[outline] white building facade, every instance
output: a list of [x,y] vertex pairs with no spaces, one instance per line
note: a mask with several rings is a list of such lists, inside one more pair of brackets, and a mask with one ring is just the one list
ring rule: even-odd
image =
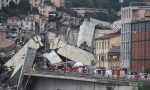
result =
[[38,7],[39,11],[39,13],[40,13],[45,16],[48,17],[50,11],[51,12],[56,11],[56,7],[53,5],[47,4],[43,4],[45,5],[42,5]]
[[22,32],[34,32],[35,30],[35,23],[34,19],[28,18],[23,19],[25,20],[18,21],[18,25]]
[[112,29],[95,29],[94,39],[95,38],[97,38],[106,34],[112,33]]
[[108,58],[107,59],[108,55],[107,54],[109,50],[109,46],[110,40],[108,39],[103,39],[105,40],[99,39],[101,40],[96,40],[96,59],[97,61],[96,62],[98,67],[105,67],[107,70],[109,67],[109,66],[108,63],[109,65]]
[[130,44],[131,40],[131,26],[130,22],[132,21],[132,11],[137,9],[137,7],[124,7],[126,8],[122,8],[121,13],[121,21],[122,25],[121,34],[121,67],[124,68],[128,68],[129,70],[130,66],[130,60],[131,62],[130,57],[131,51],[130,53],[131,46],[131,42]]

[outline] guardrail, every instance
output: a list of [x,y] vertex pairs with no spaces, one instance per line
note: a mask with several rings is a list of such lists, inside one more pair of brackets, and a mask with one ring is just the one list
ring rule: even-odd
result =
[[38,74],[49,75],[62,76],[71,77],[82,78],[93,79],[108,80],[121,80],[125,81],[127,79],[122,78],[110,77],[105,77],[105,75],[96,74],[92,74],[91,72],[91,74],[87,73],[82,73],[68,72],[58,71],[44,70],[46,69],[40,70],[36,69],[35,70],[31,70],[31,71],[26,73],[31,74]]
[[112,77],[107,77],[104,75],[96,74],[82,73],[69,72],[59,71],[53,71],[44,69],[38,70],[40,69],[34,69],[36,70],[32,70],[28,72],[25,73],[32,74],[37,74],[50,75],[59,76],[74,77],[79,78],[92,79],[101,80],[116,81],[122,81],[126,82],[124,81],[135,82],[146,81],[150,81],[150,79],[138,79],[134,80],[132,79],[128,79],[125,77],[114,77],[110,76]]

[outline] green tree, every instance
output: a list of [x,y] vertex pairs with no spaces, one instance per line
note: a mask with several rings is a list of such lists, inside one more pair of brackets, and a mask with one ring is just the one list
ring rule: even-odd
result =
[[75,7],[92,7],[93,1],[94,0],[69,0],[67,1],[71,1],[74,8]]
[[150,73],[150,68],[145,68],[144,71],[146,73]]
[[17,10],[19,9],[12,8],[13,4],[12,6],[2,7],[2,11],[1,14],[2,12],[5,18],[5,15],[10,17],[13,16],[18,16],[19,11]]
[[67,13],[71,15],[71,16],[78,17],[78,16],[77,12],[71,9],[63,7],[57,8],[58,11],[62,11]]
[[144,84],[139,86],[138,89],[139,90],[150,90],[150,84],[146,83],[148,84],[145,83]]
[[25,0],[21,0],[18,5],[18,8],[22,15],[23,14],[28,14],[29,10],[30,12],[31,6],[29,2]]
[[66,1],[71,1],[72,2],[72,6],[75,7],[82,7],[95,8],[111,9],[113,9],[117,11],[119,11],[121,6],[121,3],[120,5],[119,0],[68,0]]
[[104,12],[99,12],[93,13],[89,12],[85,13],[85,17],[88,18],[86,17],[90,17],[100,20],[105,21],[112,22],[118,19],[118,16],[115,14],[111,12],[106,12],[108,11]]
[[11,9],[17,9],[17,4],[15,4],[15,2],[11,0],[9,3],[10,10]]
[[39,9],[37,7],[33,7],[31,11],[32,14],[39,14]]

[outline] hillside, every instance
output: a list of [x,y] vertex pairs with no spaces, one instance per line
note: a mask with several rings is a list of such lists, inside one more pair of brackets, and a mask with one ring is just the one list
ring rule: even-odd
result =
[[110,9],[114,9],[115,11],[119,11],[121,6],[119,2],[119,0],[66,0],[66,2],[71,2],[71,7],[81,7],[96,8]]

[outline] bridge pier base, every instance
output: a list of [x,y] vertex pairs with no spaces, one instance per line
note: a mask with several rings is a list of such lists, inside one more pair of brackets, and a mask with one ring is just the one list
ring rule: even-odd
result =
[[30,77],[30,79],[31,80],[27,81],[28,80],[27,77],[28,79],[27,75],[24,79],[23,86],[24,88],[25,86],[26,90],[138,90],[138,88],[134,86],[116,85],[107,84],[94,82],[83,81],[75,80],[64,79],[54,78],[38,77]]

